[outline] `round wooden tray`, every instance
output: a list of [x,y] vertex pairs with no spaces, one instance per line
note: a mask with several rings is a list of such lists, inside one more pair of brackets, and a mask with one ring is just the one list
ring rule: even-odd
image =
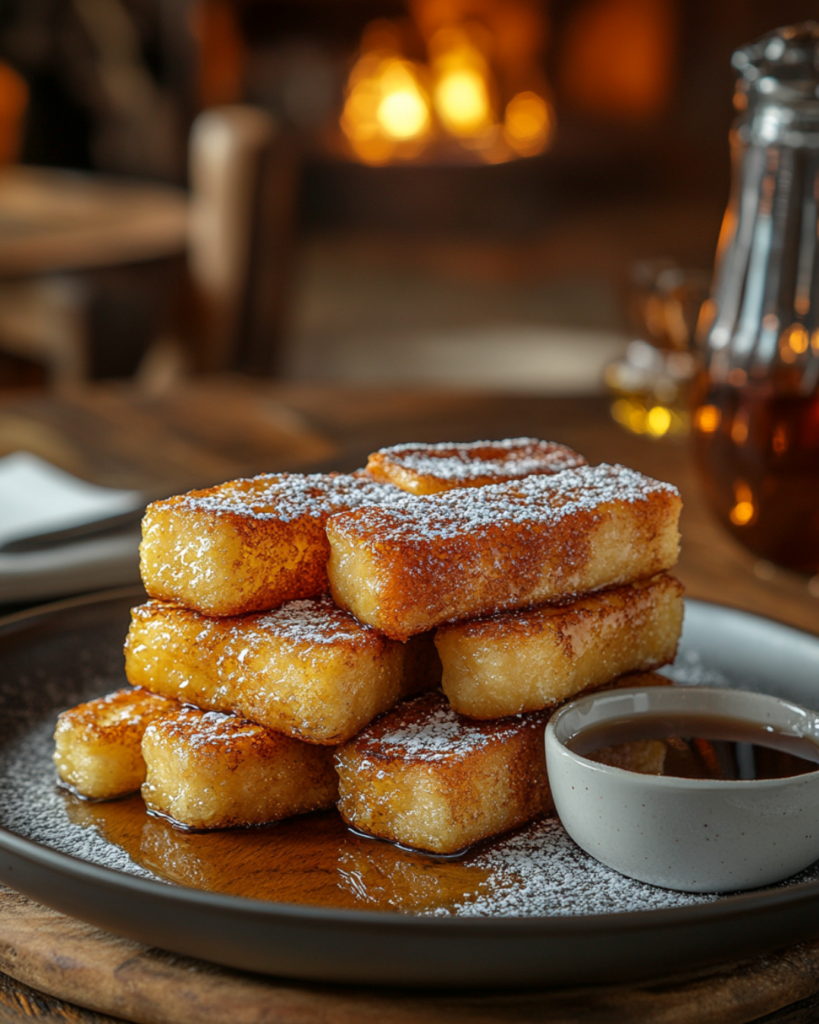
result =
[[[687,975],[628,985],[545,992],[467,994],[370,989],[298,983],[237,972],[144,946],[66,917],[0,885],[0,969],[20,984],[0,984],[0,1021],[36,1019],[100,1024],[112,1017],[141,1024],[389,1024],[570,1024],[634,1024],[747,1024],[819,992],[819,942],[804,944],[773,956]],[[30,988],[53,997],[41,1000]]]

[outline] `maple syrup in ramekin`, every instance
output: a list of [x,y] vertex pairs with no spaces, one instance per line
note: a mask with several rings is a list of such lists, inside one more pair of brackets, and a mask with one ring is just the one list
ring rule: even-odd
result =
[[680,778],[748,781],[753,780],[787,778],[819,770],[819,747],[814,738],[776,729],[761,722],[752,722],[727,715],[696,712],[673,713],[649,711],[621,719],[610,720],[581,731],[566,744],[569,749],[590,760],[629,770]]

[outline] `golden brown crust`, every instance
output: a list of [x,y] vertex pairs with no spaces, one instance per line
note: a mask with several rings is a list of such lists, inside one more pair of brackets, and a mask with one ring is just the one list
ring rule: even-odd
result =
[[443,688],[452,705],[462,714],[484,719],[548,708],[588,688],[604,685],[623,673],[654,669],[673,661],[682,626],[683,588],[679,581],[664,573],[650,579],[588,595],[565,604],[505,613],[489,618],[439,627],[435,638],[443,666]]
[[330,517],[326,526],[331,548],[328,576],[335,601],[392,638],[402,639],[444,623],[534,605],[650,576],[673,566],[678,556],[677,522],[682,504],[675,489],[622,467],[602,465],[479,488],[450,491],[392,507],[368,507]]
[[149,810],[187,828],[204,829],[236,827],[266,823],[297,814],[331,807],[336,800],[337,782],[332,762],[332,749],[305,744],[241,718],[187,708],[176,714],[158,719],[146,730],[142,746],[148,774],[141,790]]
[[285,750],[296,749],[299,742],[240,717],[186,707],[174,714],[162,717],[155,722],[151,734],[153,738],[187,749],[189,756],[199,762],[212,761],[218,758],[221,768],[234,772],[242,760],[249,756],[260,758],[271,758]]
[[120,690],[106,696],[79,705],[60,714],[56,724],[54,761],[61,781],[80,796],[95,800],[112,799],[137,790],[144,780],[145,768],[140,749],[142,737],[147,726],[159,717],[179,710],[179,701],[156,695],[140,688]]
[[548,715],[531,715],[481,724],[456,714],[439,692],[420,695],[381,717],[357,737],[340,748],[335,759],[339,778],[339,810],[347,822],[357,829],[400,844],[438,853],[453,853],[483,839],[509,830],[552,807],[546,772],[543,735]]
[[522,437],[497,441],[480,441],[468,443],[403,444],[381,449],[369,456],[367,470],[376,480],[391,483],[415,495],[426,495],[456,488],[485,486],[537,474],[552,474],[585,465],[587,460],[566,445],[534,438]]
[[348,739],[376,716],[404,697],[439,683],[441,668],[431,635],[416,637],[408,645],[392,641],[334,605],[328,595],[317,598],[290,602],[271,612],[232,618],[212,618],[167,602],[151,601],[134,609],[125,648],[127,677],[131,682],[209,710],[238,713],[263,725],[307,742],[332,745]]
[[[361,623],[348,612],[334,604],[327,593],[316,597],[288,602],[268,612],[232,617],[210,617],[170,601],[150,600],[131,609],[132,620],[145,623],[154,622],[172,631],[180,622],[189,623],[199,630],[196,642],[204,657],[211,659],[222,657],[224,640],[232,638],[237,646],[251,654],[256,646],[275,639],[293,651],[318,652],[329,649],[349,656],[366,654],[373,658],[380,658],[389,650],[396,649],[397,645],[373,628]],[[133,641],[126,638],[126,652],[132,648]]]
[[116,743],[133,734],[135,729],[143,729],[155,718],[178,709],[178,702],[170,698],[160,696],[139,687],[121,689],[110,694],[78,705],[59,714],[56,727],[58,732],[71,730],[76,738],[82,740],[102,740],[106,742]]
[[365,478],[342,474],[269,474],[249,479],[241,479],[153,503],[147,508],[142,527],[141,572],[146,589],[152,597],[176,601],[210,616],[231,616],[274,608],[289,600],[318,595],[327,589],[326,564],[329,552],[324,526],[329,515],[371,503],[408,499],[396,488]]
[[531,639],[547,633],[572,657],[576,656],[575,643],[575,629],[592,619],[599,620],[617,610],[624,624],[631,626],[641,617],[648,596],[659,591],[670,592],[682,597],[684,589],[680,581],[665,572],[652,577],[585,596],[568,598],[551,604],[528,609],[499,613],[493,616],[440,626],[436,635],[479,639],[490,643]]

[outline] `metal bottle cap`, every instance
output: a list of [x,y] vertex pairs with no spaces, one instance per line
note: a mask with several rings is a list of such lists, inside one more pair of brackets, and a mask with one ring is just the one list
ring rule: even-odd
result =
[[[819,21],[806,21],[799,24],[779,28],[748,45],[736,50],[732,57],[732,64],[738,75],[737,93],[749,100],[764,98],[790,103],[819,98]],[[743,108],[748,102],[737,104]]]
[[819,22],[807,21],[777,29],[753,43],[735,51],[731,61],[738,74],[733,106],[741,113],[737,125],[737,137],[741,143],[765,146],[782,145],[794,148],[819,148]]

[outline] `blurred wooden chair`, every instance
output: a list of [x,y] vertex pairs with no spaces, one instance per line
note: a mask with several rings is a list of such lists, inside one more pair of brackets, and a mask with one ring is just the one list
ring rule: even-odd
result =
[[[281,329],[289,282],[297,174],[293,157],[271,117],[258,108],[231,106],[204,111],[195,121],[190,136],[190,197],[164,186],[119,184],[89,176],[22,167],[8,168],[0,174],[0,350],[43,364],[53,389],[68,391],[90,377],[133,372],[141,354],[132,321],[142,316],[151,289],[169,286],[162,264],[187,254],[188,279],[202,316],[191,316],[190,304],[185,306],[188,323],[157,316],[152,337],[143,340],[145,381],[179,375],[186,363],[200,370],[233,370],[269,376],[281,368]],[[100,326],[93,297],[99,284],[125,298],[121,322],[109,311],[102,340],[93,338]],[[129,350],[118,363],[100,352],[100,345],[127,344]]]
[[282,331],[292,276],[297,180],[296,156],[272,117],[259,108],[238,105],[213,108],[198,115],[191,130],[189,156],[191,199],[189,242],[189,273],[204,308],[203,367],[209,370],[233,370],[258,375],[275,375],[282,370]]

